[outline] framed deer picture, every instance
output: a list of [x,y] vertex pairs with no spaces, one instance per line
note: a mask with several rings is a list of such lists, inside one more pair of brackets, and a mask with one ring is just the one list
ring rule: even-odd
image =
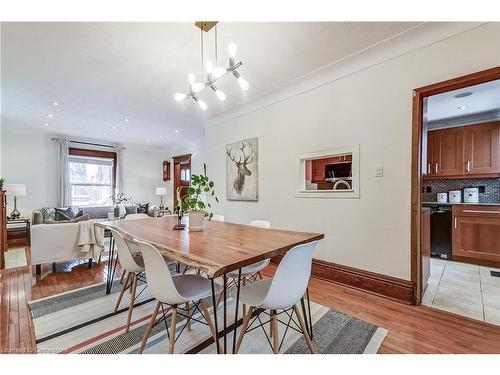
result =
[[258,138],[256,137],[226,145],[226,196],[228,200],[251,201],[258,201]]

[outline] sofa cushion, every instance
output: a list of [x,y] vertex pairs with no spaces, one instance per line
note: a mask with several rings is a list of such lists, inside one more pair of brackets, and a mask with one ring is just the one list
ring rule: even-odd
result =
[[65,207],[63,208],[55,208],[55,221],[68,220],[70,220],[74,218],[79,212],[80,211],[78,207]]
[[90,220],[90,218],[88,214],[84,214],[86,215],[81,215],[72,219],[68,220],[61,220],[57,221],[53,220],[48,220],[43,223],[47,224],[53,224],[72,223],[76,223],[82,221],[86,221]]
[[137,213],[148,213],[149,203],[149,202],[145,203],[136,203],[137,209]]
[[134,214],[138,213],[138,207],[135,205],[131,205],[129,206],[125,206],[125,215]]
[[56,217],[56,213],[55,208],[51,207],[43,207],[45,208],[41,208],[40,211],[42,215],[43,219],[44,222],[48,220],[50,220],[55,221]]

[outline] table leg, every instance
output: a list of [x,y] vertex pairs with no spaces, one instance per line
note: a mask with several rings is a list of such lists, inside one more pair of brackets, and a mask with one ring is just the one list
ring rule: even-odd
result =
[[236,301],[235,312],[234,328],[233,333],[233,342],[232,353],[235,354],[236,344],[237,323],[238,321],[238,310],[239,306],[240,290],[241,270],[241,267],[238,272],[237,285]]
[[226,273],[224,273],[223,278],[223,296],[224,300],[223,311],[223,322],[224,326],[223,330],[224,334],[224,354],[227,354],[227,277]]
[[[106,292],[106,294],[110,294],[112,286],[114,273],[113,265],[114,251],[114,240],[111,234],[110,241],[109,254],[107,268]],[[115,269],[116,267],[116,261],[115,263]]]
[[216,340],[217,355],[218,354],[220,354],[219,339],[218,321],[217,316],[217,310],[216,305],[217,307],[215,290],[214,279],[212,278],[211,280],[212,298],[213,307],[214,321]]

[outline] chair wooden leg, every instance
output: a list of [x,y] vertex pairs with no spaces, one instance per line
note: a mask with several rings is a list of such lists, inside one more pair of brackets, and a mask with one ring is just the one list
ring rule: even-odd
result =
[[302,330],[307,344],[311,354],[314,354],[315,352],[313,344],[311,340],[303,319],[301,315],[300,314],[299,310],[296,305],[293,308],[295,312],[300,325]]
[[123,270],[120,281],[121,284],[123,284],[123,282],[125,275],[127,272],[124,270]]
[[[243,317],[247,316],[246,315],[246,304],[243,303],[242,305]],[[246,276],[243,276],[241,281],[243,288],[246,284]]]
[[138,352],[138,354],[142,354],[149,337],[154,323],[160,307],[162,302],[158,302],[155,308],[148,325],[142,342],[140,348]]
[[129,307],[127,321],[125,332],[129,332],[130,323],[132,315],[133,308],[136,292],[137,282],[137,278],[135,274],[132,274],[131,287],[132,291],[131,291]]
[[260,279],[261,279],[262,281],[263,277],[260,271],[257,272],[257,273]]
[[126,280],[121,290],[115,306],[114,313],[116,313],[122,300],[123,295],[128,284],[130,277],[130,272],[127,276]]
[[244,318],[240,333],[238,337],[235,349],[235,353],[238,353],[244,336],[247,329],[254,310],[254,307],[250,307],[247,313],[244,317]]
[[276,310],[272,310],[271,313],[272,330],[273,346],[273,352],[276,354],[280,353],[279,352],[279,343],[278,326]]
[[177,306],[172,307],[171,324],[171,329],[169,342],[168,346],[168,350],[170,354],[173,354],[174,350],[175,339],[176,333],[177,313]]
[[[211,318],[206,305],[203,300],[199,300],[199,304],[202,312],[208,324],[215,343],[218,345],[216,332],[214,324],[212,319]],[[215,309],[214,312],[215,314]]]
[[185,303],[186,315],[187,316],[189,316],[185,319],[187,319],[186,326],[187,324],[187,330],[190,331],[191,331],[191,327],[190,310],[190,303],[189,301]]

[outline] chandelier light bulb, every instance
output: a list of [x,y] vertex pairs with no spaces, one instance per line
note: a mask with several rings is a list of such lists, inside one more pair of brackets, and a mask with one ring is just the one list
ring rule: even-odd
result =
[[197,103],[199,106],[203,111],[207,110],[208,106],[205,102],[201,100],[197,100]]
[[212,75],[215,79],[219,78],[225,74],[227,70],[221,67],[214,67],[212,70]]
[[236,55],[237,51],[237,47],[236,43],[232,42],[228,44],[228,53],[230,58],[234,58]]
[[205,68],[207,73],[210,74],[212,73],[214,66],[211,60],[207,60],[205,64]]
[[174,99],[178,102],[180,102],[184,100],[185,98],[186,100],[187,95],[183,93],[177,93],[174,95]]
[[239,84],[241,89],[245,91],[247,91],[249,89],[249,85],[248,81],[243,78],[244,77],[239,76],[237,79],[237,80]]
[[225,101],[226,99],[226,94],[222,91],[218,89],[216,89],[215,93],[219,99],[221,101]]
[[195,81],[195,75],[193,73],[189,73],[188,76],[188,82],[192,85]]

